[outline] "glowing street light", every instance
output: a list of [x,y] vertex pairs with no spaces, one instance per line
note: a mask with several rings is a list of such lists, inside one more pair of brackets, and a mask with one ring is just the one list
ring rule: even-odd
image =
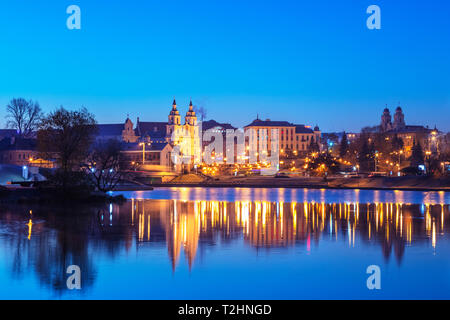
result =
[[[146,143],[140,143],[139,146],[141,146],[142,144],[143,148],[143,160],[142,164],[145,165],[145,147]],[[150,145],[150,144],[151,143],[147,144]]]

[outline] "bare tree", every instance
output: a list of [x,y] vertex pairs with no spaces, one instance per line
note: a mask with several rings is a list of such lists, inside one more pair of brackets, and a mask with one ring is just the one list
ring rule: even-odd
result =
[[23,137],[29,137],[37,129],[42,116],[42,112],[38,102],[34,102],[31,100],[28,101],[22,98],[18,98],[16,99],[12,99],[6,108],[7,127],[17,130],[18,134]]
[[120,142],[111,138],[111,140],[94,143],[92,147],[89,155],[87,158],[85,167],[89,176],[93,179],[98,190],[105,192],[113,190],[118,183],[123,178],[123,174],[119,167],[121,146]]

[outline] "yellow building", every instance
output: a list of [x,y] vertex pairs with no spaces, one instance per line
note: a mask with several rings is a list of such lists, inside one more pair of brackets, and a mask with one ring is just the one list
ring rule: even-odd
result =
[[286,121],[274,121],[257,119],[245,127],[245,131],[248,136],[253,137],[253,139],[249,139],[249,143],[254,144],[248,148],[251,150],[259,150],[259,146],[262,141],[266,139],[269,153],[271,150],[271,146],[270,142],[273,129],[278,130],[279,144],[278,142],[279,149],[278,151],[281,156],[285,153],[290,152],[298,153],[299,154],[306,153],[311,142],[320,143],[321,132],[317,125],[313,130],[310,126],[293,124]]
[[[193,107],[192,100],[190,101],[188,110],[185,117],[185,123],[181,125],[181,117],[177,107],[176,100],[174,99],[171,112],[168,117],[168,121],[166,129],[166,141],[174,146],[178,146],[183,157],[183,164],[186,169],[189,169],[197,159],[200,161],[201,148],[199,128],[197,124],[197,117]],[[177,169],[178,170],[180,169],[179,165]]]

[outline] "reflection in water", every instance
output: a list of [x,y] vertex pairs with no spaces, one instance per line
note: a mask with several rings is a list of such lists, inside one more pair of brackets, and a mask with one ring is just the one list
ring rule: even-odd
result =
[[154,244],[165,245],[173,272],[180,263],[180,256],[184,255],[191,273],[200,247],[213,246],[220,250],[217,245],[243,243],[247,247],[256,249],[265,248],[267,252],[290,247],[304,248],[306,252],[319,252],[318,245],[320,241],[330,242],[335,246],[345,245],[349,251],[356,247],[369,245],[379,247],[386,261],[394,254],[396,261],[400,263],[408,246],[429,245],[432,252],[448,232],[449,204],[364,203],[352,202],[334,203],[326,202],[240,201],[230,202],[226,201],[144,200],[132,199],[121,205],[110,205],[99,208],[57,208],[13,206],[0,209],[0,253],[4,252],[10,262],[12,278],[20,278],[32,270],[38,275],[39,283],[57,293],[65,289],[66,267],[73,264],[81,267],[83,289],[91,287],[97,277],[96,258],[106,255],[112,263],[117,255],[135,248],[137,252]]
[[[388,260],[393,250],[399,262],[402,258],[406,245],[410,245],[415,241],[429,241],[435,249],[438,235],[444,235],[446,230],[445,222],[449,214],[448,205],[411,205],[388,203],[363,204],[357,203],[308,203],[260,202],[239,201],[233,202],[203,201],[151,200],[133,200],[118,209],[117,215],[128,216],[132,221],[138,221],[136,227],[137,240],[141,242],[165,240],[174,271],[182,248],[191,268],[200,242],[214,243],[219,238],[225,240],[238,238],[241,234],[245,242],[254,247],[277,248],[295,245],[305,245],[309,251],[311,241],[318,243],[324,235],[335,241],[345,239],[350,247],[354,247],[357,241],[366,242],[373,241],[381,246],[384,257]],[[158,235],[163,230],[165,236]],[[155,232],[156,238],[151,237]],[[112,221],[107,222],[110,226]]]

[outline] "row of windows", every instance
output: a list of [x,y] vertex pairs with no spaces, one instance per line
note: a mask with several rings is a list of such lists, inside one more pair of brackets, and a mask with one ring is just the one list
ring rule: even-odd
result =
[[[310,141],[310,136],[308,135],[303,135],[301,136],[301,140],[299,139],[299,135],[296,135],[296,139],[294,140],[299,141],[306,142]],[[283,135],[282,137],[281,135],[281,140],[290,140],[288,139],[284,139]],[[311,139],[312,139],[315,137],[311,135]]]
[[282,149],[287,148],[293,150],[306,151],[307,149],[307,145],[305,144],[296,144],[294,149],[294,144],[283,144],[282,142],[281,147]]
[[4,154],[0,156],[0,159],[3,160],[16,160],[14,159],[23,160],[27,160],[27,161],[32,158],[32,154],[28,153],[10,153],[8,154]]

